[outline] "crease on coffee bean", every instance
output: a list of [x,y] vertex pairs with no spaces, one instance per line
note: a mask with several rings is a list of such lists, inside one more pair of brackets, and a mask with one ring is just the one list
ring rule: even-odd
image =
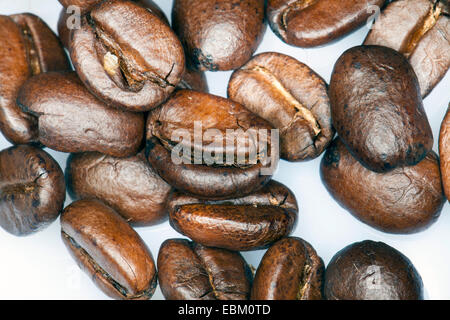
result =
[[0,193],[2,197],[5,196],[10,196],[16,194],[16,193],[29,194],[33,193],[36,189],[38,184],[38,180],[43,176],[47,174],[48,173],[44,171],[31,181],[27,182],[23,182],[8,184],[3,184],[0,188]]
[[26,22],[25,23],[18,25],[20,29],[24,39],[27,58],[28,64],[31,70],[31,75],[36,75],[40,74],[42,69],[40,60],[36,46],[35,42],[30,29]]
[[286,8],[282,10],[280,17],[280,27],[285,31],[287,31],[288,25],[287,21],[287,17],[291,11],[300,11],[306,9],[306,8],[311,6],[317,2],[319,0],[298,0],[288,4]]
[[156,282],[155,280],[156,276],[154,276],[151,283],[149,288],[135,295],[130,295],[127,289],[115,280],[99,265],[95,261],[86,250],[79,245],[74,238],[70,237],[66,232],[62,231],[62,234],[70,243],[81,255],[85,257],[92,267],[97,275],[101,277],[111,284],[117,291],[120,295],[127,299],[138,299],[142,297],[151,297],[153,293],[156,288]]

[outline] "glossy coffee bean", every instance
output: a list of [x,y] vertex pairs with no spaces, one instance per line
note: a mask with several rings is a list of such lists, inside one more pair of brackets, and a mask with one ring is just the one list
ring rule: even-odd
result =
[[94,283],[106,294],[114,299],[139,300],[151,299],[157,285],[156,268],[151,254],[139,235],[111,208],[98,201],[86,200],[79,200],[66,207],[61,216],[61,234],[63,241],[70,253],[81,269],[89,275]]
[[72,199],[98,199],[114,209],[130,224],[134,226],[143,226],[152,225],[162,222],[167,216],[165,205],[172,189],[166,182],[159,177],[152,167],[150,167],[142,151],[136,156],[120,158],[105,155],[95,152],[71,154],[67,160],[66,173],[67,186]]
[[56,220],[63,208],[65,197],[65,185],[63,172],[56,161],[47,153],[39,148],[28,145],[19,145],[0,151],[0,226],[10,233],[17,236],[25,236],[43,229]]
[[[271,160],[271,124],[246,109],[241,105],[230,100],[209,94],[186,90],[179,90],[166,103],[150,112],[147,122],[147,142],[146,155],[150,163],[162,178],[176,189],[199,197],[219,199],[230,198],[247,195],[259,189],[271,179],[271,172],[263,172],[264,168],[270,171],[271,162],[276,169],[276,160]],[[259,130],[264,130],[268,136],[259,135]],[[236,134],[229,134],[230,130]]]
[[247,300],[250,294],[251,284],[253,276],[250,268],[240,253],[217,248],[211,248],[183,239],[169,239],[162,243],[157,260],[160,287],[165,298],[169,300]]
[[330,103],[327,92],[327,86],[323,79],[307,66],[289,56],[273,52],[258,54],[240,69],[234,72],[228,85],[228,98],[242,104],[248,109],[270,122],[274,127],[280,129],[280,157],[290,161],[298,161],[312,159],[320,155],[331,141],[334,134],[331,118]]
[[175,34],[165,22],[145,8],[131,1],[117,0],[107,0],[94,7],[90,13],[82,18],[81,27],[72,31],[70,46],[70,52],[73,64],[81,80],[93,94],[111,106],[127,110],[140,112],[152,109],[168,98],[180,80],[183,73],[185,64],[183,48]]
[[433,136],[427,116],[424,110],[417,78],[411,66],[406,59],[399,53],[390,48],[377,46],[358,46],[348,50],[337,60],[332,74],[329,91],[331,102],[333,124],[342,140],[347,146],[352,154],[366,166],[373,171],[382,172],[388,171],[400,166],[417,164],[426,156],[433,146]]
[[258,0],[175,0],[172,15],[173,27],[183,44],[188,58],[193,67],[200,70],[208,70],[212,71],[237,69],[250,59],[259,44],[265,29],[264,21],[264,0]]
[[392,48],[404,54],[408,59],[416,73],[423,97],[427,96],[436,85],[445,75],[450,66],[450,21],[448,9],[448,4],[443,1],[419,0],[399,0],[391,3],[387,7],[381,14],[374,24],[364,43],[367,45],[379,45]]
[[287,187],[275,181],[270,181],[264,188],[250,195],[240,198],[218,201],[198,199],[190,196],[175,192],[168,203],[170,222],[171,226],[177,231],[196,242],[207,246],[223,248],[236,251],[253,250],[267,247],[272,243],[288,235],[294,227],[298,213],[298,208],[295,196]]
[[251,300],[322,300],[323,279],[325,268],[322,260],[311,245],[302,239],[293,237],[288,237],[277,242],[268,249],[263,257],[257,270],[253,284],[251,295]]
[[423,300],[423,285],[421,277],[409,259],[400,252],[384,243],[367,240],[362,242],[355,243],[346,247],[337,253],[332,259],[326,269],[324,291],[325,297],[329,300]]
[[445,199],[442,188],[438,156],[432,151],[420,162],[413,166],[401,167],[385,173],[376,173],[362,166],[349,152],[341,140],[336,139],[326,152],[321,164],[321,174],[322,180],[329,192],[338,203],[361,221],[381,231],[393,233],[411,233],[421,231],[428,227],[437,220],[440,215]]
[[350,0],[308,0],[304,1],[296,0],[269,0],[267,10],[267,18],[272,29],[277,36],[285,42],[292,45],[302,47],[311,47],[325,44],[341,37],[364,24],[372,16],[376,9],[383,5],[384,0],[362,0],[358,1]]
[[37,118],[39,141],[46,146],[55,150],[65,152],[75,152],[96,151],[118,157],[123,157],[136,154],[140,147],[144,133],[144,114],[121,111],[109,107],[89,93],[74,72],[62,73],[44,73],[30,78],[20,90],[17,102],[24,111]]
[[37,124],[34,118],[20,110],[16,103],[18,91],[25,81],[32,76],[37,74],[50,71],[69,70],[70,66],[66,55],[57,37],[45,23],[38,17],[31,14],[26,13],[9,16],[0,16],[0,110],[0,129],[5,137],[11,142],[15,144],[38,142]]
[[450,103],[446,113],[446,114],[441,125],[440,132],[439,143],[440,165],[440,170],[441,170],[443,186],[446,197],[450,200]]

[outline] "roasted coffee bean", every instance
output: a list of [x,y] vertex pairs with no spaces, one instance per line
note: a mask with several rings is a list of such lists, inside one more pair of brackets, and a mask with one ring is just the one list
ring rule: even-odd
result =
[[63,241],[70,253],[81,269],[89,275],[94,283],[106,294],[114,299],[141,300],[150,299],[155,291],[157,283],[156,268],[151,254],[141,238],[114,210],[98,201],[88,200],[79,200],[66,207],[61,216],[61,234]]
[[269,52],[257,55],[240,69],[233,73],[228,86],[228,97],[233,100],[242,104],[248,109],[265,119],[280,130],[280,157],[290,161],[298,161],[312,159],[320,155],[331,141],[334,134],[331,118],[330,103],[327,92],[327,86],[323,79],[308,67],[295,59],[280,53]]
[[421,277],[409,259],[400,252],[384,243],[367,240],[366,241],[355,243],[346,247],[337,253],[332,259],[327,267],[325,277],[324,291],[325,297],[329,300],[423,300],[423,285]]
[[379,45],[389,47],[394,49],[405,55],[409,60],[418,78],[422,96],[427,96],[436,85],[445,75],[450,66],[450,19],[448,15],[448,4],[443,1],[419,0],[400,0],[390,3],[375,22],[364,43],[367,45]]
[[24,112],[36,117],[38,125],[38,131],[39,141],[47,147],[64,152],[75,152],[96,151],[119,157],[123,157],[136,154],[140,148],[144,133],[144,114],[127,112],[114,109],[109,107],[89,93],[74,72],[62,73],[53,72],[34,76],[27,81],[19,92],[18,103]]
[[165,298],[169,300],[247,300],[250,294],[251,284],[253,276],[250,268],[240,253],[218,248],[211,248],[183,239],[169,239],[162,243],[157,260],[160,288]]
[[249,60],[258,46],[265,30],[264,17],[264,0],[175,0],[172,14],[173,28],[184,45],[189,62],[195,69],[212,71],[237,69]]
[[63,208],[65,197],[65,185],[63,172],[56,161],[47,153],[39,148],[28,145],[19,145],[0,151],[0,226],[10,233],[17,236],[25,236],[43,229],[56,220]]
[[[271,125],[239,104],[227,99],[212,95],[188,90],[179,90],[166,103],[150,112],[147,122],[147,144],[146,155],[150,163],[163,179],[180,191],[204,198],[224,199],[247,195],[259,189],[270,180],[272,171],[271,167],[276,169],[277,159],[272,159]],[[260,134],[261,130],[268,134]]]
[[269,0],[267,10],[267,18],[273,31],[280,39],[289,44],[301,47],[310,47],[322,45],[339,38],[364,24],[377,9],[383,5],[384,0],[363,0],[359,1],[349,0]]
[[313,247],[307,242],[299,238],[292,237],[288,237],[277,242],[268,249],[263,257],[257,270],[253,284],[251,295],[251,300],[322,300],[323,279],[325,270],[323,261],[317,254]]
[[381,231],[393,233],[411,233],[421,231],[428,227],[437,220],[440,215],[445,199],[442,188],[438,156],[432,151],[420,162],[414,166],[400,167],[385,173],[376,173],[362,166],[349,152],[340,139],[336,139],[326,152],[321,164],[321,178],[327,189],[339,204],[361,221]]
[[141,226],[152,225],[162,222],[167,216],[167,211],[165,207],[166,201],[172,190],[170,186],[158,176],[152,167],[150,167],[142,151],[138,155],[125,158],[119,158],[105,155],[95,152],[71,154],[67,160],[66,173],[66,180],[69,193],[73,199],[96,199],[100,200],[114,209],[129,223],[134,226]]
[[441,125],[440,132],[439,143],[440,165],[440,170],[441,170],[443,186],[447,199],[450,199],[450,103],[445,116]]
[[112,106],[132,111],[147,111],[158,105],[169,97],[180,80],[183,73],[185,64],[183,48],[175,34],[165,22],[143,7],[133,2],[121,0],[107,0],[94,7],[91,12],[82,18],[81,27],[71,32],[70,52],[73,64],[81,80],[94,95]]
[[354,156],[370,169],[379,172],[385,172],[400,166],[417,164],[426,156],[433,146],[433,136],[427,116],[424,110],[417,78],[410,64],[401,54],[390,48],[378,46],[359,46],[348,50],[337,60],[332,74],[329,92],[331,101],[333,124],[338,134]]
[[297,202],[294,194],[285,186],[275,181],[271,181],[262,189],[245,197],[220,201],[202,200],[176,192],[168,202],[170,225],[177,231],[196,242],[207,246],[223,248],[236,251],[257,249],[266,247],[290,233],[296,223],[298,212]]
[[11,142],[15,144],[38,142],[37,125],[36,120],[28,114],[23,113],[17,105],[16,100],[19,89],[27,79],[33,75],[50,71],[69,70],[70,66],[66,55],[57,37],[45,23],[38,17],[31,14],[26,13],[9,16],[0,16],[0,129],[5,137]]

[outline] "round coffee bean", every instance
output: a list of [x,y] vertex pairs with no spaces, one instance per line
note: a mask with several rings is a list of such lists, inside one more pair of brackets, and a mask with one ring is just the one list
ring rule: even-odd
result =
[[66,207],[61,216],[61,234],[63,241],[70,253],[81,269],[87,273],[95,284],[106,294],[114,299],[139,300],[151,299],[157,284],[156,268],[151,254],[139,235],[112,209],[98,201],[86,200],[79,200]]
[[0,151],[0,226],[10,233],[17,236],[25,236],[43,229],[56,220],[63,208],[65,197],[65,185],[63,172],[56,161],[46,152],[38,148],[28,145],[19,145]]
[[251,295],[251,300],[322,300],[323,279],[325,268],[322,260],[311,245],[302,239],[293,237],[288,237],[277,242],[268,249],[263,257],[257,270],[253,284]]
[[280,130],[280,157],[290,161],[298,161],[316,158],[324,151],[334,135],[331,118],[330,103],[327,92],[327,86],[320,76],[305,65],[293,58],[279,53],[269,52],[257,55],[240,69],[234,72],[228,85],[228,94],[229,98],[244,105],[248,109],[265,119]]
[[251,282],[253,277],[250,268],[243,258],[240,253],[217,248],[211,248],[183,239],[169,239],[162,243],[157,260],[160,287],[165,298],[169,300],[248,300],[251,287]]
[[423,300],[423,285],[421,277],[409,259],[397,250],[381,242],[367,241],[352,244],[339,251],[332,259],[326,269],[324,291],[325,297],[329,300]]
[[17,102],[24,112],[36,117],[38,124],[38,131],[39,141],[47,147],[64,152],[75,152],[96,151],[119,157],[123,157],[136,154],[141,146],[144,133],[144,115],[140,113],[125,112],[109,107],[93,96],[83,85],[74,72],[68,73],[48,73],[35,76],[29,79],[20,90]]
[[359,46],[347,50],[336,62],[331,79],[329,92],[331,101],[333,124],[338,134],[354,156],[372,171],[383,172],[388,171],[400,166],[417,164],[426,156],[433,146],[433,135],[424,109],[417,79],[411,66],[405,58],[399,53],[390,48],[377,46]]
[[440,132],[439,143],[440,165],[440,170],[441,170],[443,186],[447,199],[450,199],[450,103],[445,116],[441,125]]
[[283,237],[287,236],[293,229],[297,220],[298,208],[295,196],[286,186],[272,180],[262,189],[245,197],[219,201],[197,199],[193,197],[176,192],[168,202],[170,225],[177,231],[196,242],[207,246],[223,248],[236,251],[251,250],[264,248]]

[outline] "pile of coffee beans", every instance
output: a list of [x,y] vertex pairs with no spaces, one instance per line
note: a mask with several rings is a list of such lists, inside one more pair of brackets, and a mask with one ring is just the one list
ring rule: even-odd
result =
[[[450,66],[450,33],[449,2],[444,0],[306,0],[174,0],[171,22],[152,0],[58,0],[63,5],[58,24],[59,38],[41,18],[29,13],[0,16],[0,131],[13,146],[0,151],[0,227],[16,236],[26,236],[44,229],[60,217],[61,239],[78,265],[106,295],[115,299],[150,300],[158,286],[166,299],[197,300],[287,300],[424,299],[425,283],[409,258],[385,243],[368,240],[351,244],[339,251],[326,266],[317,250],[306,240],[291,235],[302,218],[298,202],[290,187],[271,179],[281,159],[302,166],[301,162],[322,157],[318,175],[334,200],[363,223],[384,233],[409,234],[425,230],[438,219],[450,192],[450,105],[440,130],[439,155],[432,150],[434,138],[422,101],[444,77]],[[329,84],[305,63],[275,50],[254,55],[268,26],[281,40],[294,47],[318,47],[336,40],[367,23],[375,8],[382,12],[362,45],[347,49],[335,63]],[[165,239],[155,258],[134,228],[152,226],[168,221],[181,238]],[[204,71],[233,71],[227,87],[227,98],[210,94]],[[267,249],[257,269],[247,263],[240,251],[249,251]],[[65,172],[44,148],[69,153]],[[64,208],[67,191],[73,202]]]

